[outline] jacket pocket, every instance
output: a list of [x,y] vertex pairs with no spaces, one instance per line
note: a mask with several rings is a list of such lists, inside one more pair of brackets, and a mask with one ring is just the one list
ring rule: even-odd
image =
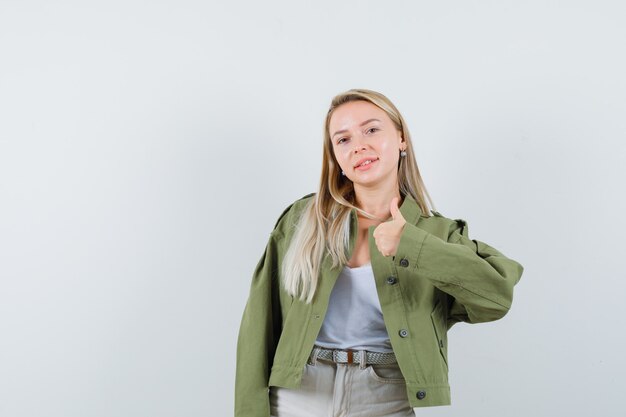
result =
[[440,300],[438,300],[431,314],[431,319],[436,339],[441,357],[445,365],[446,370],[448,369],[447,348],[447,330],[446,319],[444,316],[444,312],[442,304]]

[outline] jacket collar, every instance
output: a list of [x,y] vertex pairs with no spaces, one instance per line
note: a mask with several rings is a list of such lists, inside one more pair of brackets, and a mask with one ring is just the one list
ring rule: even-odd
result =
[[402,215],[408,223],[416,224],[422,212],[419,206],[413,197],[408,193],[404,198],[404,200],[402,204],[399,208]]

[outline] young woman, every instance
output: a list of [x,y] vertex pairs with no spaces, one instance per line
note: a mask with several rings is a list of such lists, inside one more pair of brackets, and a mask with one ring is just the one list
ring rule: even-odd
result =
[[430,216],[426,198],[431,202],[418,170],[407,125],[396,107],[382,93],[357,88],[335,96],[325,120],[322,170],[319,190],[292,203],[278,218],[264,252],[255,269],[238,337],[235,397],[235,415],[239,417],[275,416],[279,417],[330,416],[414,416],[413,407],[450,405],[446,331],[457,321],[476,323],[496,320],[504,316],[512,305],[513,288],[523,273],[523,266],[485,243],[470,238],[466,221],[446,218],[434,210]]

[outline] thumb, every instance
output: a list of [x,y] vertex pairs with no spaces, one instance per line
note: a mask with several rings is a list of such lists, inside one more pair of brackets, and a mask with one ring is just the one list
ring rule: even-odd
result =
[[398,207],[399,197],[395,197],[391,200],[390,205],[390,210],[393,220],[397,220],[401,219],[404,220],[404,219]]

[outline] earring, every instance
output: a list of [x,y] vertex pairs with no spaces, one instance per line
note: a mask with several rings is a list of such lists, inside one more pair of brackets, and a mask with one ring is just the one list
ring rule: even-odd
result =
[[407,154],[405,150],[401,150],[400,155],[401,157],[405,157]]
[[343,170],[341,172],[342,177],[343,176],[345,176],[345,174]]

